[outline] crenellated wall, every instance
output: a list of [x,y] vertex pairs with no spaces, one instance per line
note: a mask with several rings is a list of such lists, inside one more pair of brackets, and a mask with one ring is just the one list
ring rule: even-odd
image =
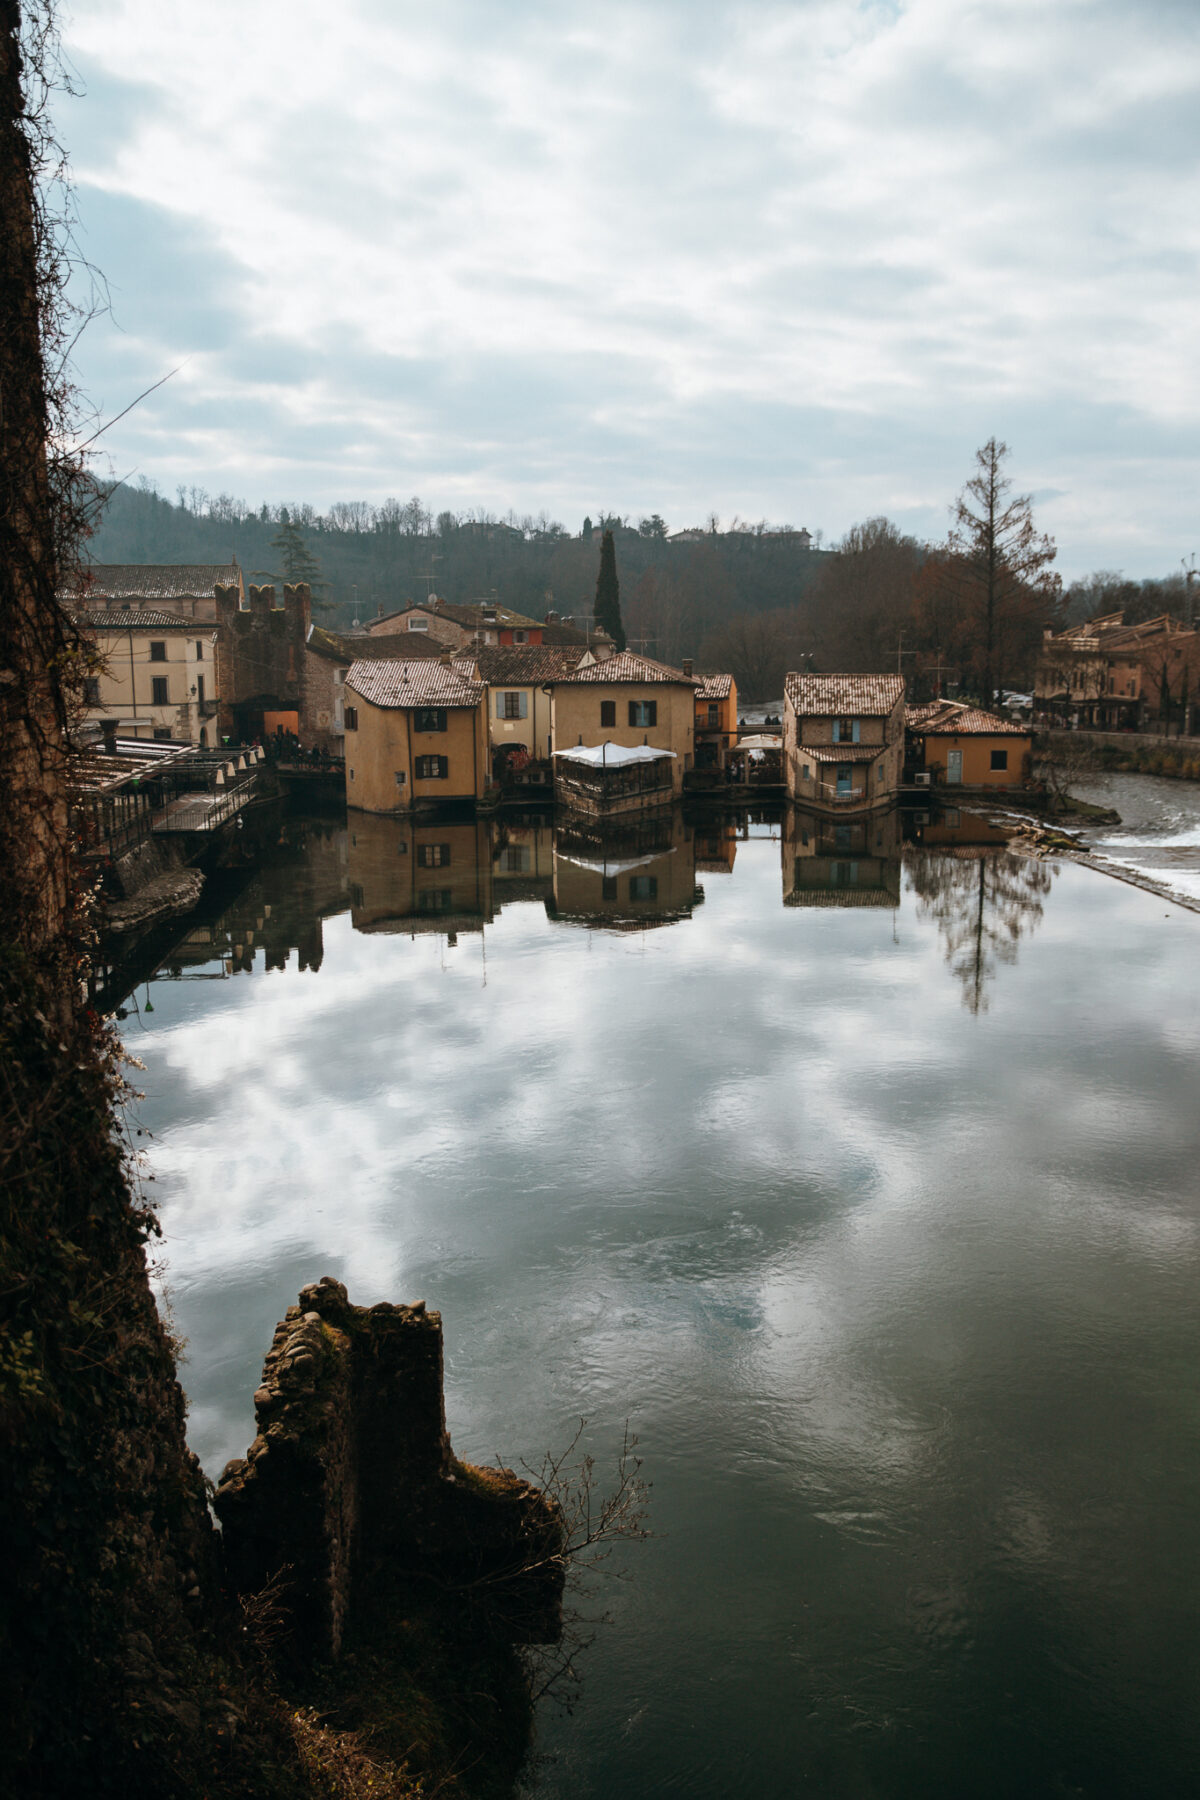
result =
[[305,679],[306,669],[305,643],[311,618],[311,594],[307,583],[284,585],[282,606],[276,606],[274,585],[248,587],[246,608],[236,587],[218,585],[215,590],[218,616],[217,687],[220,702],[219,733],[249,741],[264,734],[263,713],[297,713],[297,728],[306,711]]

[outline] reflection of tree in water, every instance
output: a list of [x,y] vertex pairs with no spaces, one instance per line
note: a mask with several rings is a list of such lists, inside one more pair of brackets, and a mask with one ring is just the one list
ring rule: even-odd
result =
[[918,850],[906,856],[911,889],[918,897],[918,917],[933,919],[944,937],[946,962],[963,985],[963,1003],[974,1013],[988,1010],[988,985],[999,964],[1014,964],[1022,931],[1032,929],[1043,916],[1042,900],[1052,885],[1053,869],[1041,862],[1000,850],[962,847],[952,851]]

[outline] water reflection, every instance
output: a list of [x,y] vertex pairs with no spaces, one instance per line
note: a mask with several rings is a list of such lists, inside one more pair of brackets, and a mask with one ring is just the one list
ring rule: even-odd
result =
[[[996,848],[992,842],[969,842],[974,827],[965,821],[961,824],[933,827],[950,836],[906,848],[906,863],[911,891],[918,897],[917,917],[934,921],[942,938],[946,963],[961,984],[963,1003],[974,1015],[988,1010],[989,986],[999,966],[1015,964],[1020,937],[1034,929],[1043,917],[1043,900],[1050,890],[1055,871],[1052,865]],[[980,836],[993,829],[978,821]]]
[[348,908],[354,931],[365,934],[436,935],[453,947],[461,934],[481,934],[507,906],[533,902],[555,923],[618,932],[644,931],[688,921],[705,901],[703,877],[733,877],[739,847],[764,830],[779,837],[783,907],[899,910],[905,867],[920,917],[936,923],[969,1010],[983,1011],[997,968],[1015,961],[1019,937],[1037,923],[1054,874],[1049,866],[1009,854],[1003,830],[964,810],[889,811],[845,821],[791,807],[769,816],[687,816],[679,809],[617,827],[530,813],[487,820],[454,813],[418,820],[352,814],[348,821],[291,821],[262,849],[258,867],[214,877],[191,921],[160,926],[96,971],[95,1003],[110,1009],[149,975],[208,980],[264,968],[281,971],[295,952],[300,971],[321,969],[324,956],[323,920]]
[[809,907],[898,907],[900,902],[901,832],[899,810],[841,821],[795,808],[787,809],[781,841],[783,894],[784,906]]
[[686,920],[704,900],[704,889],[696,883],[696,841],[679,810],[639,822],[622,831],[601,830],[584,820],[560,823],[555,834],[553,893],[546,906],[555,920],[620,931],[641,930]]
[[[448,837],[437,822],[361,830],[304,844],[326,873],[310,880],[285,859],[228,902],[209,969],[253,955],[258,978],[162,985],[138,1046],[191,1412],[191,1437],[211,1473],[248,1442],[249,1402],[274,1321],[305,1279],[332,1272],[364,1300],[427,1297],[447,1319],[448,1416],[464,1456],[537,1461],[586,1415],[601,1466],[631,1416],[653,1471],[655,1538],[612,1594],[618,1623],[598,1641],[575,1719],[544,1721],[538,1800],[681,1792],[707,1800],[730,1793],[1047,1800],[1067,1794],[1186,1794],[1196,1763],[1191,1620],[1179,1600],[1199,1578],[1194,1523],[1200,1448],[1186,1381],[1196,1359],[1195,1067],[1200,999],[1196,920],[1164,921],[1160,902],[1085,869],[1024,863],[932,815],[926,825],[874,820],[850,847],[802,822],[670,821],[619,845],[516,819]],[[326,906],[321,973],[260,974],[266,953],[309,941],[292,894]],[[808,874],[821,861],[878,864],[879,900],[857,910]],[[963,975],[994,1004],[980,1019],[958,1003]],[[678,914],[681,929],[629,934],[655,911]],[[451,910],[427,914],[416,894],[449,888]],[[453,955],[438,952],[454,918],[470,921]],[[784,905],[798,888],[831,899]]]

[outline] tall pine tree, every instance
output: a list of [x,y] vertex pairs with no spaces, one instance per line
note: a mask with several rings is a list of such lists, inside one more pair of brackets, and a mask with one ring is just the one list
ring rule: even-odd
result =
[[605,630],[614,641],[619,651],[626,647],[626,637],[621,616],[619,590],[613,534],[611,530],[605,529],[602,540],[594,610],[595,625]]
[[288,510],[285,506],[280,512],[279,529],[270,546],[279,551],[283,566],[283,579],[289,583],[307,582],[313,587],[324,585],[320,580],[320,562],[309,548],[299,523],[291,519]]

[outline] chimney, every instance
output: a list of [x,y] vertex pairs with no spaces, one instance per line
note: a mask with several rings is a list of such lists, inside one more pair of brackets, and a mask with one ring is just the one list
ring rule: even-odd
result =
[[682,669],[685,677],[691,678],[693,674],[693,660],[690,658],[684,658],[682,664]]
[[379,601],[377,604],[377,618],[382,618],[384,615],[384,609],[383,602]]

